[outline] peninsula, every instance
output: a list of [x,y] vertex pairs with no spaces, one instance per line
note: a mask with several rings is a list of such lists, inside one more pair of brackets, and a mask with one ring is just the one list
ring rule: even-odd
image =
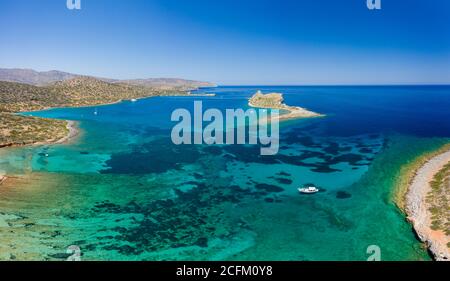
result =
[[43,110],[58,107],[75,107],[101,105],[115,103],[125,100],[136,100],[140,98],[159,96],[196,96],[200,94],[191,94],[191,90],[201,87],[212,87],[216,85],[206,82],[168,78],[162,78],[127,80],[118,80],[85,76],[56,71],[42,72],[23,69],[0,69],[0,147],[50,143],[65,141],[76,134],[76,123],[68,121],[40,118],[17,115],[16,113]]
[[407,192],[405,198],[405,210],[407,215],[407,219],[411,222],[418,236],[426,245],[433,254],[436,260],[445,261],[450,261],[450,215],[449,211],[450,207],[450,145],[443,147],[438,153],[431,154],[427,157],[421,160],[421,165],[414,173],[410,180]]
[[287,112],[279,115],[278,119],[279,121],[293,119],[304,118],[323,117],[324,115],[308,110],[302,107],[285,105],[282,93],[272,93],[264,94],[260,91],[257,91],[249,100],[249,106],[257,108],[261,108],[276,109]]

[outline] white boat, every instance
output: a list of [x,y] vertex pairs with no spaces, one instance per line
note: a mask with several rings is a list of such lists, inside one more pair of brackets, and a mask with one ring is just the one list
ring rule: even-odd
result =
[[299,188],[298,189],[298,190],[300,193],[311,194],[319,192],[319,189],[317,187],[313,186],[305,186],[307,187]]
[[131,99],[131,102],[137,102],[137,99]]

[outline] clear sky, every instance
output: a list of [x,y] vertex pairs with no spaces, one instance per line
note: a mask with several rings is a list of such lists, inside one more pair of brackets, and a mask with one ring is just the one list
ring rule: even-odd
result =
[[176,77],[209,81],[221,84],[249,84],[253,85],[286,84],[294,85],[311,84],[399,84],[450,83],[450,0],[382,0],[382,10],[368,10],[364,0],[176,0],[81,0],[81,10],[67,10],[65,0],[0,0],[0,67],[32,68],[38,70],[58,70],[114,78]]

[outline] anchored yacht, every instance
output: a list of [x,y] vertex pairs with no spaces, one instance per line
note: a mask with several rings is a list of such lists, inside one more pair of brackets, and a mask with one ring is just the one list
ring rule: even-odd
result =
[[298,188],[298,191],[301,193],[307,194],[311,194],[319,192],[319,190],[316,186],[312,185],[310,185],[300,188]]

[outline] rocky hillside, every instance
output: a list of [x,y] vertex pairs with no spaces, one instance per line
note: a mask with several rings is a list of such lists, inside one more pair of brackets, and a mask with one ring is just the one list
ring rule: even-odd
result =
[[253,95],[249,100],[249,103],[255,106],[263,108],[268,108],[283,109],[283,99],[284,101],[282,94],[278,93],[273,93],[263,94],[259,91]]
[[55,83],[47,86],[35,86],[26,84],[0,81],[0,112],[15,112],[39,110],[51,107],[85,106],[111,103],[123,100],[155,96],[182,95],[186,95],[189,93],[176,89],[164,89],[130,85],[123,83],[110,83],[89,77],[76,77],[69,80],[61,81]]

